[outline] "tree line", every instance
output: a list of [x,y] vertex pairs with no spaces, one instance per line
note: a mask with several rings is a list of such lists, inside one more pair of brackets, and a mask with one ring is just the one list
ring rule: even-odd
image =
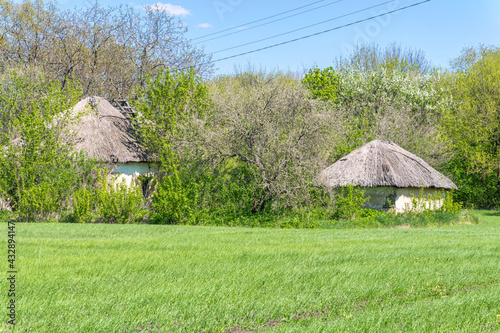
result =
[[[499,208],[500,198],[500,48],[483,46],[467,48],[451,63],[451,70],[435,69],[421,51],[403,48],[396,44],[383,48],[376,45],[361,45],[347,56],[335,60],[330,68],[312,68],[304,73],[248,69],[225,75],[207,76],[212,69],[202,51],[190,53],[194,48],[185,37],[184,28],[173,18],[152,8],[140,13],[133,9],[121,7],[104,9],[95,1],[85,9],[63,14],[53,4],[38,1],[19,4],[1,1],[1,42],[2,46],[0,85],[0,197],[23,219],[52,219],[86,221],[130,222],[147,220],[153,223],[237,224],[244,218],[247,224],[285,223],[307,226],[332,216],[332,201],[315,177],[321,170],[351,151],[374,139],[390,140],[421,157],[454,181],[459,189],[453,196],[467,207]],[[66,112],[81,98],[90,95],[128,98],[140,115],[133,120],[139,139],[154,158],[159,170],[151,198],[144,198],[135,191],[124,187],[108,187],[103,181],[103,164],[74,151],[67,125],[76,122]],[[127,54],[122,60],[110,57],[118,48]],[[180,44],[171,44],[170,35],[178,37]],[[163,27],[162,41],[154,27]],[[65,30],[59,38],[52,31]],[[179,57],[170,58],[172,48]],[[53,38],[43,34],[50,30]]]

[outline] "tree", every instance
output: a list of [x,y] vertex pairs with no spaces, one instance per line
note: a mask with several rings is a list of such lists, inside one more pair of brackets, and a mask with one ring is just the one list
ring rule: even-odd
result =
[[210,104],[207,89],[200,77],[193,69],[181,70],[172,70],[166,69],[160,69],[157,76],[147,79],[145,87],[139,93],[139,97],[135,104],[136,109],[141,113],[134,121],[136,127],[140,128],[140,138],[158,164],[159,170],[157,191],[154,195],[152,204],[155,211],[153,218],[157,223],[179,223],[188,216],[192,207],[192,188],[190,168],[192,161],[197,158],[192,153],[193,146],[189,142],[193,137],[191,126],[197,120],[203,120]]
[[443,122],[445,131],[452,141],[454,149],[469,162],[471,171],[488,174],[495,173],[500,177],[500,107],[499,103],[500,97],[500,48],[491,48],[481,47],[477,50],[470,48],[464,50],[461,57],[455,60],[454,67],[458,70],[456,79],[453,83],[453,95],[458,101],[453,109],[449,110]]
[[312,92],[314,96],[319,96],[332,102],[332,110],[335,114],[338,122],[342,123],[335,144],[331,148],[335,160],[339,158],[369,141],[376,139],[391,140],[427,160],[435,166],[439,166],[446,162],[449,155],[447,148],[437,130],[438,121],[445,109],[451,105],[451,99],[447,95],[447,91],[440,84],[442,75],[437,72],[425,74],[419,72],[396,69],[389,70],[383,67],[367,71],[352,67],[346,67],[339,70],[328,68],[324,70],[315,69],[306,74],[302,81]]
[[458,186],[462,189],[458,197],[467,203],[489,208],[500,204],[500,103],[500,48],[481,46],[477,48],[467,48],[463,50],[461,56],[453,60],[452,64],[455,71],[450,81],[451,89],[455,102],[452,107],[447,110],[442,121],[442,132],[450,140],[454,155],[449,167],[455,175],[455,179],[459,182]]
[[245,186],[251,194],[251,201],[246,204],[251,213],[261,213],[272,208],[274,204],[280,204],[286,207],[292,207],[302,200],[307,200],[308,192],[314,184],[314,180],[319,169],[324,164],[322,160],[330,137],[329,132],[337,129],[329,112],[328,103],[318,100],[310,99],[307,90],[289,73],[267,73],[255,71],[220,77],[210,86],[215,105],[215,112],[210,119],[210,125],[206,129],[204,134],[207,150],[207,155],[224,167],[228,167],[229,161],[233,161],[232,168],[245,168]]
[[61,11],[52,0],[26,0],[19,4],[12,1],[0,0],[0,62],[4,68],[18,65],[37,66],[50,78],[58,80],[63,88],[70,80],[81,82],[84,95],[98,95],[110,98],[127,98],[134,97],[133,90],[144,86],[146,78],[156,74],[161,66],[176,69],[191,67],[198,73],[202,75],[210,74],[213,68],[210,58],[200,49],[192,45],[186,37],[187,28],[176,18],[154,6],[145,6],[143,10],[128,6],[112,7],[104,7],[97,1],[88,1],[83,8],[70,11]]
[[324,69],[321,69],[316,67],[309,70],[302,80],[303,85],[310,90],[314,98],[320,98],[332,102],[336,102],[337,99],[339,79],[338,74],[332,67],[328,67]]
[[74,151],[74,141],[70,133],[71,125],[75,119],[66,111],[76,103],[78,92],[74,87],[67,87],[63,90],[58,86],[46,81],[36,73],[11,71],[0,76],[0,119],[2,131],[0,135],[0,196],[7,200],[22,220],[33,220],[37,221],[53,217],[67,208],[72,193],[83,182],[95,163],[86,159],[82,154]]
[[414,72],[427,73],[432,70],[432,66],[430,62],[422,51],[409,48],[404,48],[400,45],[395,43],[390,44],[383,49],[375,43],[371,44],[361,44],[356,46],[351,54],[346,58],[338,57],[335,61],[335,68],[339,70],[345,68],[353,68],[362,71],[376,71],[383,68],[389,72],[395,71],[406,72]]

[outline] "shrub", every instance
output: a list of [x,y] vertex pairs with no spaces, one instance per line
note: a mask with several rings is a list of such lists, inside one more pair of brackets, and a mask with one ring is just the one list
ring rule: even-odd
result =
[[365,202],[369,200],[370,196],[364,197],[365,190],[357,188],[352,185],[348,185],[340,188],[339,192],[334,197],[335,202],[334,207],[334,212],[332,217],[335,219],[353,219],[358,216],[363,210],[362,208]]
[[12,216],[12,212],[8,210],[4,209],[0,209],[0,222],[6,222],[10,220],[11,220]]
[[442,211],[448,212],[454,214],[459,213],[462,209],[462,203],[454,201],[455,193],[453,190],[446,193],[444,193],[444,199],[443,204],[440,209]]
[[[140,188],[136,186],[127,186],[123,181],[118,182],[116,176],[109,179],[102,173],[99,178],[99,186],[96,190],[97,201],[97,214],[102,221],[108,223],[136,223],[142,221],[147,214],[144,205],[144,199]],[[83,212],[87,207],[82,207]]]
[[60,202],[57,188],[48,182],[41,182],[43,183],[25,190],[20,194],[20,198],[18,202],[17,212],[22,220],[27,221],[38,221],[50,219],[51,214],[58,211],[60,206]]
[[0,150],[0,194],[9,204],[14,212],[20,220],[46,220],[50,218],[59,218],[68,205],[72,194],[84,181],[86,175],[96,162],[85,158],[84,154],[74,153],[74,141],[69,129],[75,120],[67,110],[73,106],[80,91],[69,84],[63,89],[56,84],[48,82],[38,73],[18,69],[0,73]]
[[172,174],[165,176],[158,185],[157,191],[153,194],[152,207],[154,211],[152,217],[153,223],[164,224],[179,224],[190,215],[192,203],[188,196],[187,188],[183,184],[176,169],[172,169]]
[[76,190],[73,194],[73,212],[70,218],[76,222],[81,223],[87,223],[92,222],[93,218],[92,214],[94,210],[95,204],[95,196],[92,190],[91,190],[86,187]]

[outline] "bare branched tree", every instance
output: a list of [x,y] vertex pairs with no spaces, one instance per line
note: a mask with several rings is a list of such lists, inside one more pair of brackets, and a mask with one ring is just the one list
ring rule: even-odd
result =
[[331,132],[335,132],[335,125],[327,103],[317,100],[309,99],[306,91],[297,80],[286,74],[276,73],[245,73],[219,78],[211,87],[216,109],[211,126],[204,134],[208,151],[214,159],[236,159],[248,165],[254,172],[254,193],[253,212],[261,212],[278,198],[290,205],[300,190],[304,195],[314,183],[315,176],[323,164]]
[[414,71],[422,73],[426,73],[432,70],[432,64],[426,57],[423,51],[417,49],[405,48],[396,43],[392,43],[383,48],[376,44],[361,44],[356,46],[349,56],[336,58],[334,62],[336,69],[340,69],[350,67],[358,70],[369,71],[375,71],[381,68],[392,70],[397,70],[405,72]]
[[203,50],[193,46],[186,37],[187,29],[179,19],[153,6],[146,6],[140,10],[129,6],[111,7],[104,7],[97,1],[89,0],[83,8],[67,11],[61,11],[52,0],[26,0],[19,4],[12,1],[0,0],[0,67],[13,66],[38,66],[50,77],[59,81],[64,88],[69,79],[81,82],[84,95],[99,95],[109,98],[117,97],[130,99],[135,88],[144,86],[147,77],[155,75],[160,67],[168,67],[177,69],[191,67],[202,75],[211,74],[213,67],[209,55],[204,54]]

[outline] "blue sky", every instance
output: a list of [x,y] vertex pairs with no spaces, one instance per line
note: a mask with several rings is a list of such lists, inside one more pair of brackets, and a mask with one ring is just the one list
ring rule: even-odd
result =
[[[386,13],[423,1],[419,0],[322,0],[293,0],[285,1],[243,0],[175,0],[162,2],[152,1],[147,2],[114,0],[100,2],[104,5],[128,4],[136,7],[142,4],[155,5],[176,16],[188,26],[188,37],[199,46],[204,46],[206,53],[213,53],[214,60],[254,50],[355,22],[377,15],[383,16],[284,45],[215,63],[218,74],[233,72],[235,68],[245,68],[249,65],[271,69],[279,68],[284,70],[301,71],[314,66],[325,67],[332,65],[334,58],[347,55],[356,43],[376,43],[382,46],[395,42],[404,46],[422,50],[435,66],[447,68],[451,59],[458,56],[464,47],[482,44],[500,46],[500,0],[434,0],[394,13]],[[83,1],[60,0],[59,4],[65,9],[81,5]],[[225,51],[218,51],[278,35],[282,36]],[[288,13],[252,24],[247,23],[287,11]],[[227,29],[232,29],[223,33],[203,38],[199,37]],[[253,28],[251,27],[278,19],[282,20]],[[298,31],[290,32],[313,24],[318,25]],[[219,37],[233,32],[237,32],[228,36]],[[213,37],[221,38],[205,41]]]

